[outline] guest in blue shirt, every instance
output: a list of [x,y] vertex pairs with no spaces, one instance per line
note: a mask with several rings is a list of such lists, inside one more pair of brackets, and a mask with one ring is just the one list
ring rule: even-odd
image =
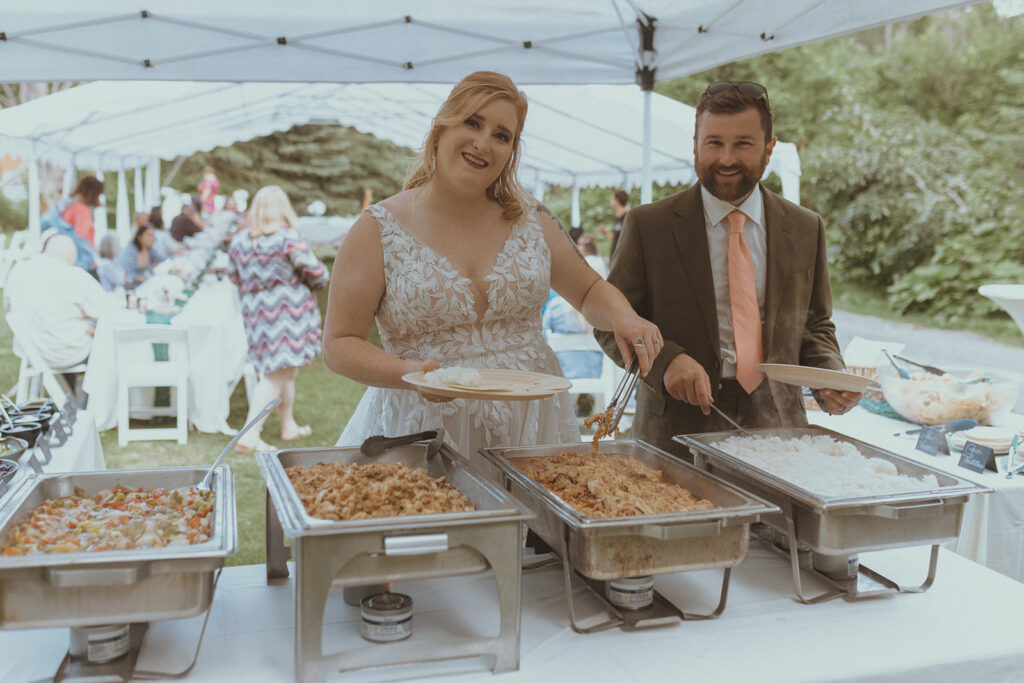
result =
[[124,269],[118,259],[120,249],[116,234],[108,231],[102,238],[99,245],[97,267],[98,275],[100,283],[106,291],[112,291],[116,289],[126,287],[126,277]]
[[146,224],[137,227],[131,243],[126,246],[121,258],[121,262],[127,277],[128,287],[133,289],[153,274],[153,267],[165,258],[153,246],[155,241],[154,228],[150,225]]

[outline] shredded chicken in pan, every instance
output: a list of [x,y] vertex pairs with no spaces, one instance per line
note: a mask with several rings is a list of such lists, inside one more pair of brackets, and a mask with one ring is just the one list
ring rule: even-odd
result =
[[431,478],[425,468],[414,468],[404,462],[345,465],[335,461],[329,464],[319,463],[309,468],[297,465],[285,469],[309,515],[319,518],[333,520],[363,519],[395,516],[468,511],[476,509],[466,497],[441,477]]
[[635,458],[600,454],[585,455],[573,452],[563,452],[555,456],[516,458],[512,460],[516,467],[585,515],[600,517],[630,516],[710,509],[715,507],[710,501],[696,497],[683,487],[663,479],[662,473],[645,465]]
[[614,415],[615,409],[610,407],[604,411],[590,416],[584,419],[584,424],[589,430],[596,422],[598,426],[591,443],[591,455],[597,455],[599,451],[598,441],[602,438],[610,434],[610,426]]

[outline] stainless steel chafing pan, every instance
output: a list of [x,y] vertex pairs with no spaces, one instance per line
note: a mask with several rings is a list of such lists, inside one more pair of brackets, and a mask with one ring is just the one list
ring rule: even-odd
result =
[[[490,654],[495,656],[494,672],[517,670],[519,658],[522,522],[531,516],[513,498],[472,469],[445,444],[435,453],[422,442],[394,448],[375,458],[363,456],[358,447],[293,449],[256,454],[268,491],[268,579],[287,576],[280,531],[294,540],[296,560],[295,679],[299,681],[322,681],[325,672],[379,666],[384,655],[393,664]],[[355,587],[399,581],[469,574],[490,570],[494,571],[500,611],[499,633],[496,637],[476,638],[436,637],[327,653],[323,636],[323,614],[330,586]],[[309,516],[284,468],[336,462],[347,465],[399,461],[426,468],[430,477],[442,476],[477,508],[473,511],[334,521]]]
[[992,491],[976,484],[822,427],[810,427],[748,430],[753,437],[799,438],[805,436],[825,436],[853,445],[866,457],[883,459],[892,463],[900,474],[918,477],[932,473],[936,478],[940,487],[920,491],[889,493],[864,496],[828,497],[800,487],[777,475],[748,463],[716,447],[717,442],[738,435],[734,431],[679,436],[675,439],[707,458],[709,470],[741,487],[782,507],[792,507],[798,540],[817,552],[825,554],[844,554],[951,541],[958,536],[964,505],[971,494]]
[[[806,602],[817,602],[837,594],[825,594],[809,600],[801,594],[797,553],[802,547],[814,553],[813,566],[826,572],[823,577],[851,598],[893,591],[920,592],[927,589],[934,578],[938,544],[954,540],[958,536],[966,502],[971,494],[992,492],[970,481],[924,465],[864,442],[818,426],[748,430],[751,437],[775,437],[790,439],[808,436],[824,436],[853,445],[866,457],[884,459],[893,464],[899,474],[918,477],[928,474],[936,476],[938,487],[924,490],[856,496],[825,496],[794,484],[781,476],[744,461],[722,450],[717,443],[739,434],[735,431],[676,436],[674,440],[688,447],[695,457],[695,464],[779,506],[783,513],[767,516],[764,521],[784,539],[790,553],[797,595]],[[928,544],[934,545],[926,582],[919,587],[905,588],[861,566],[860,571],[869,575],[874,584],[857,586],[857,553]],[[838,567],[843,580],[835,582],[836,575],[828,572]],[[848,562],[835,562],[836,556],[849,558]]]
[[586,516],[526,475],[514,465],[518,458],[554,456],[569,451],[587,454],[590,444],[580,444],[486,449],[482,452],[501,470],[511,493],[537,515],[528,525],[552,547],[558,547],[566,533],[574,569],[584,576],[600,580],[691,570],[734,566],[744,559],[749,541],[749,524],[778,509],[643,442],[618,440],[600,442],[601,454],[634,457],[648,467],[662,471],[665,478],[712,502],[715,509],[639,516],[607,518]]
[[[212,600],[215,571],[223,566],[225,558],[235,552],[237,541],[234,480],[230,469],[222,465],[215,470],[212,487],[216,497],[212,539],[200,544],[149,549],[0,556],[0,628],[15,629],[61,626],[78,626],[124,622],[143,622],[192,616],[206,610]],[[208,468],[190,467],[37,475],[26,477],[0,502],[0,545],[8,545],[13,526],[30,516],[37,506],[47,500],[74,494],[76,486],[89,495],[120,485],[132,488],[164,487],[169,489],[198,485]]]

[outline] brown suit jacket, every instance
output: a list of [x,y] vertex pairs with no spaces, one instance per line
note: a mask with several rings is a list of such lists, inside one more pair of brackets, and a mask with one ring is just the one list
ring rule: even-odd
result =
[[[627,215],[607,280],[621,290],[638,314],[659,325],[666,344],[637,392],[637,413],[633,425],[633,436],[673,452],[681,449],[671,441],[673,435],[707,431],[707,419],[698,408],[672,398],[665,389],[662,378],[670,361],[680,353],[688,353],[708,371],[714,396],[720,386],[721,359],[716,305],[700,185],[695,186],[659,201],[632,209]],[[834,369],[844,368],[831,318],[831,294],[822,217],[762,188],[767,238],[767,278],[762,336],[765,362],[795,364]],[[786,424],[807,424],[800,388],[769,382],[772,397]],[[596,336],[606,352],[621,365],[613,333],[597,331]]]

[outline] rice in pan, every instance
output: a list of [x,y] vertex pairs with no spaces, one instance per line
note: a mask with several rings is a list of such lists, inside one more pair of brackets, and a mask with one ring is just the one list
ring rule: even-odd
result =
[[789,439],[777,437],[746,437],[734,436],[715,443],[715,447],[740,459],[809,491],[828,497],[847,497],[899,492],[928,490],[940,488],[936,477],[930,473],[919,478],[899,474],[894,464],[887,459],[867,457],[852,443],[838,441],[827,436],[807,436]]

